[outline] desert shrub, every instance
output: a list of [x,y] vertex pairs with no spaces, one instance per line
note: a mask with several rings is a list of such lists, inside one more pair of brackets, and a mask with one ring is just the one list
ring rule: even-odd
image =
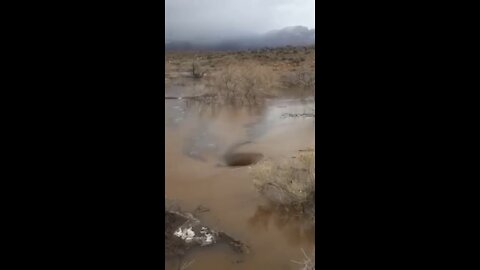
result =
[[315,156],[314,151],[302,154],[297,157],[282,161],[277,163],[271,160],[266,160],[256,164],[251,168],[250,172],[253,178],[253,182],[256,190],[272,203],[282,206],[294,207],[304,209],[314,207],[315,189]]
[[193,61],[192,66],[192,74],[194,78],[202,78],[204,76],[205,72],[203,68],[199,65],[198,61]]
[[272,70],[266,67],[258,65],[254,63],[248,63],[243,66],[239,71],[242,90],[244,97],[247,98],[257,97],[261,93],[269,92],[274,87],[275,81],[275,75]]
[[296,78],[298,84],[305,88],[310,88],[315,87],[315,72],[306,68],[302,68],[301,70],[297,71]]
[[217,79],[217,81],[215,85],[218,91],[218,94],[225,98],[226,99],[228,99],[237,94],[237,90],[239,86],[238,74],[233,66],[229,65],[221,71]]
[[260,65],[254,62],[249,62],[237,63],[239,62],[229,64],[217,74],[215,85],[216,91],[222,100],[229,102],[234,101],[255,101],[265,96],[270,94],[276,85],[277,76],[270,68]]
[[315,87],[315,74],[314,67],[309,67],[305,65],[303,65],[298,68],[294,68],[290,71],[294,71],[292,73],[288,74],[283,77],[283,84],[288,87],[299,87],[305,89],[314,89]]

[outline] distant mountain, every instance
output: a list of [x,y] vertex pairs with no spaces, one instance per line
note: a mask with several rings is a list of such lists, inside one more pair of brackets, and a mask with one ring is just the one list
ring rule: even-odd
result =
[[166,50],[191,50],[195,49],[195,45],[189,42],[185,41],[169,41],[171,42],[166,42]]
[[217,42],[210,42],[212,43],[205,42],[201,44],[194,41],[174,41],[166,42],[166,50],[233,50],[254,49],[266,47],[270,47],[295,46],[306,46],[315,44],[315,29],[309,29],[303,26],[291,26],[278,30],[273,30],[261,35],[255,35],[238,38],[234,38]]
[[293,26],[291,27],[287,27],[283,29],[279,30],[270,31],[263,36],[263,42],[268,46],[285,46],[289,45],[293,46],[300,45],[309,45],[315,43],[315,29],[310,29],[310,31],[307,27],[301,26]]

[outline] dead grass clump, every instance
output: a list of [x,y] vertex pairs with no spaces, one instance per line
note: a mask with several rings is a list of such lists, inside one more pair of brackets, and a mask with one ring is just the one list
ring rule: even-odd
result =
[[315,189],[315,156],[313,151],[309,153],[304,153],[293,159],[286,160],[282,162],[278,163],[268,160],[261,162],[252,167],[251,172],[256,189],[271,202],[278,205],[298,208],[302,209],[314,207]]

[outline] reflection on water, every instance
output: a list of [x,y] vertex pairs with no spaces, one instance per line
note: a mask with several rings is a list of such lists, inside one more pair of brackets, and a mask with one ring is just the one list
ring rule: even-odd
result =
[[[282,117],[285,113],[299,114],[311,113],[315,106],[313,99],[297,100],[268,100],[264,103],[251,106],[208,104],[183,100],[165,100],[165,135],[166,197],[181,202],[181,209],[192,210],[201,204],[211,210],[201,215],[201,219],[206,225],[228,233],[234,237],[245,242],[251,247],[252,253],[240,258],[223,247],[203,248],[190,253],[183,260],[196,260],[188,269],[297,269],[298,265],[293,264],[289,261],[302,258],[301,248],[310,251],[314,243],[314,227],[311,221],[279,210],[264,204],[263,200],[255,190],[247,167],[226,167],[218,166],[223,155],[234,145],[240,145],[236,150],[240,153],[259,153],[270,159],[282,159],[292,155],[303,149],[315,147],[314,132],[314,118]],[[178,262],[167,262],[166,269],[177,269]]]
[[276,207],[272,205],[259,205],[256,210],[254,215],[248,221],[249,225],[260,232],[268,230],[272,224],[274,226],[278,229],[283,232],[289,244],[301,247],[304,243],[314,244],[315,234],[315,226],[312,219],[310,217],[290,212],[288,209]]

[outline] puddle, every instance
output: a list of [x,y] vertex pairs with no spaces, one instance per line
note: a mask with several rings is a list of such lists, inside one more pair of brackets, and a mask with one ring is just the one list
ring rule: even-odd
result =
[[[177,201],[183,209],[191,211],[200,205],[208,207],[209,211],[199,214],[199,218],[208,226],[227,233],[233,237],[247,243],[251,250],[249,254],[240,256],[224,246],[214,246],[193,250],[182,258],[183,262],[193,261],[189,269],[301,269],[290,260],[302,261],[304,257],[301,248],[308,253],[314,248],[314,224],[268,207],[266,203],[255,190],[249,172],[249,166],[263,159],[279,159],[288,158],[302,149],[315,149],[315,119],[311,117],[283,117],[287,114],[304,115],[314,112],[314,98],[302,100],[297,99],[270,99],[263,106],[251,107],[238,107],[189,104],[184,100],[165,100],[165,162],[166,178],[165,187],[166,197]],[[166,90],[166,95],[191,95],[194,90],[177,86]],[[179,269],[177,260],[167,260],[165,269]]]

